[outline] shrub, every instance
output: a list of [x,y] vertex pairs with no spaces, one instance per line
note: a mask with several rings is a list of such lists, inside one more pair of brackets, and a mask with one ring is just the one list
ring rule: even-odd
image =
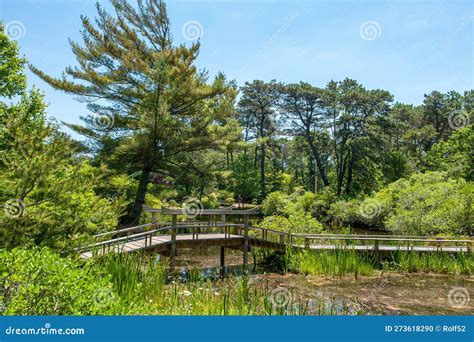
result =
[[119,217],[122,213],[124,203],[122,199],[102,198],[95,193],[94,186],[100,182],[100,170],[86,162],[76,165],[68,165],[51,171],[32,191],[19,207],[23,208],[20,215],[12,216],[7,214],[4,210],[0,211],[0,240],[6,249],[18,246],[31,245],[47,246],[58,250],[62,250],[86,243],[90,236],[101,232],[113,230],[117,226]]
[[396,233],[412,235],[461,234],[472,234],[474,185],[463,179],[452,179],[444,172],[428,172],[421,174],[413,174],[409,179],[401,179],[392,183],[374,195],[362,201],[356,200],[334,202],[331,206],[330,214],[334,222],[351,226],[360,225],[387,229]]
[[392,231],[404,234],[434,235],[439,234],[473,234],[472,227],[474,209],[473,211],[474,185],[462,179],[451,179],[447,177],[446,173],[434,172],[414,175],[407,180],[402,180],[398,196],[394,196],[394,209],[385,222],[387,228]]
[[284,214],[289,201],[288,197],[281,192],[277,191],[269,194],[267,196],[262,203],[262,210],[263,214],[268,216],[271,215],[277,215]]
[[89,265],[82,266],[77,262],[69,258],[62,258],[56,253],[47,248],[38,248],[30,249],[16,248],[10,251],[0,250],[0,301],[3,307],[3,314],[12,315],[84,315],[113,313],[116,306],[116,296],[107,278],[100,274]]
[[303,233],[314,234],[321,233],[322,229],[321,223],[316,219],[312,217],[310,213],[299,212],[288,215],[288,217],[275,215],[265,217],[257,226],[280,231],[284,231],[294,233]]
[[337,226],[346,225],[351,226],[359,222],[358,217],[358,213],[360,204],[360,200],[350,200],[348,201],[342,200],[331,204],[328,213],[331,219]]
[[316,208],[321,204],[318,196],[301,188],[297,188],[291,195],[286,195],[279,191],[273,192],[269,194],[262,203],[262,212],[266,215],[283,215],[288,216],[294,213],[300,212],[307,213],[316,214]]

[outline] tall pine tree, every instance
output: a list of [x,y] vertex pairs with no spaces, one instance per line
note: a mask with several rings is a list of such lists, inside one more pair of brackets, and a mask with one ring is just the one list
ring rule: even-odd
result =
[[159,0],[139,0],[136,8],[124,0],[111,0],[115,14],[109,13],[97,4],[98,16],[95,21],[96,25],[87,17],[83,17],[82,45],[75,42],[70,43],[79,66],[66,68],[64,77],[54,78],[31,66],[32,71],[55,88],[78,96],[94,114],[84,118],[85,126],[69,125],[76,131],[94,140],[99,150],[107,148],[106,159],[130,173],[140,173],[140,181],[134,204],[129,216],[129,223],[136,223],[140,215],[151,173],[174,174],[181,171],[179,157],[184,153],[207,149],[218,145],[234,127],[232,117],[232,108],[237,89],[220,74],[209,84],[206,72],[200,71],[194,66],[200,47],[199,42],[187,47],[183,45],[174,46],[170,32],[170,26],[165,3]]

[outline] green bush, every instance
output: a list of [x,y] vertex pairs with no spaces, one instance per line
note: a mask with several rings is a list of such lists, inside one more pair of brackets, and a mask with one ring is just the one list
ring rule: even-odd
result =
[[288,217],[275,215],[265,217],[257,226],[265,228],[294,233],[301,233],[316,234],[322,232],[322,226],[320,222],[316,219],[312,217],[310,213],[299,212],[297,213],[291,213]]
[[413,174],[409,179],[401,179],[392,183],[372,196],[362,201],[357,200],[341,201],[336,202],[331,205],[330,214],[333,221],[340,225],[377,227],[389,230],[400,234],[415,235],[462,234],[473,234],[472,222],[474,222],[473,211],[474,188],[473,184],[461,178],[457,179],[450,178],[446,172],[427,172],[422,174]]
[[415,175],[406,180],[400,180],[398,193],[393,196],[394,209],[386,219],[385,224],[388,229],[397,233],[418,235],[455,234],[472,234],[474,218],[474,185],[462,179],[452,179],[447,177],[446,173],[436,172],[426,172],[428,173]]
[[273,192],[268,195],[262,203],[262,212],[266,215],[283,215],[288,216],[294,213],[300,212],[309,213],[315,216],[317,210],[321,205],[321,199],[314,193],[306,191],[301,188],[297,188],[291,195],[287,195],[279,191]]
[[352,226],[359,223],[358,214],[360,204],[360,200],[350,200],[346,201],[342,200],[334,203],[330,205],[330,208],[328,212],[329,216],[334,223],[338,226],[342,226],[346,225],[348,226]]
[[56,253],[46,248],[38,248],[30,249],[16,248],[10,251],[0,250],[0,300],[4,315],[86,315],[114,313],[118,298],[107,278],[89,265],[83,266],[79,263],[69,258],[62,258]]
[[263,214],[267,216],[284,214],[287,206],[289,202],[288,196],[279,191],[268,194],[262,203],[262,210]]
[[18,202],[16,206],[20,208],[21,215],[10,215],[4,210],[0,210],[0,233],[1,245],[6,248],[28,245],[46,246],[59,250],[63,250],[87,243],[91,235],[112,230],[117,226],[119,217],[123,213],[124,199],[102,198],[95,193],[94,186],[101,181],[100,169],[94,167],[86,162],[76,165],[67,165],[52,171],[33,189],[28,197],[22,202]]

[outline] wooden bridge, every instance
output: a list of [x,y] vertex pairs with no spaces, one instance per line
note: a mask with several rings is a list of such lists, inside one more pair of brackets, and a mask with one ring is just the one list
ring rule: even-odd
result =
[[[362,251],[381,253],[392,253],[398,251],[431,252],[446,252],[455,253],[472,251],[473,238],[377,235],[317,234],[297,234],[253,226],[249,222],[249,216],[260,214],[254,210],[213,209],[198,211],[199,216],[207,217],[207,221],[177,222],[178,216],[186,216],[186,211],[182,209],[173,209],[144,207],[144,211],[152,214],[152,222],[134,227],[104,233],[94,236],[102,241],[78,249],[82,258],[86,259],[111,253],[128,253],[140,251],[151,251],[173,258],[178,255],[179,249],[218,246],[221,251],[220,259],[222,269],[224,266],[225,248],[231,248],[243,251],[243,266],[247,265],[249,248],[256,247],[278,250],[284,250],[289,247],[299,249],[322,250],[334,250],[338,249]],[[158,223],[157,218],[159,213],[172,217],[170,222]],[[237,216],[237,223],[226,222],[226,216]]]

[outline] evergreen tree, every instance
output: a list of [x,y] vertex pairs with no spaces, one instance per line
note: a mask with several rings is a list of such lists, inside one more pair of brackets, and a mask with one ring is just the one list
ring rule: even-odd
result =
[[201,44],[196,43],[189,47],[182,45],[174,46],[170,32],[170,24],[164,2],[159,0],[139,0],[137,9],[124,0],[111,0],[115,15],[106,12],[98,3],[96,27],[88,17],[82,17],[83,31],[83,45],[71,41],[71,46],[79,66],[66,68],[63,78],[52,78],[31,65],[32,71],[55,88],[79,96],[95,115],[84,118],[85,126],[69,125],[74,129],[97,142],[100,149],[107,147],[110,151],[106,157],[108,161],[130,173],[139,172],[140,180],[133,207],[129,216],[129,222],[136,223],[140,215],[151,173],[162,174],[181,172],[178,156],[184,153],[207,149],[218,145],[236,127],[232,123],[232,107],[236,91],[235,86],[220,73],[210,84],[206,73],[197,69],[194,65]]

